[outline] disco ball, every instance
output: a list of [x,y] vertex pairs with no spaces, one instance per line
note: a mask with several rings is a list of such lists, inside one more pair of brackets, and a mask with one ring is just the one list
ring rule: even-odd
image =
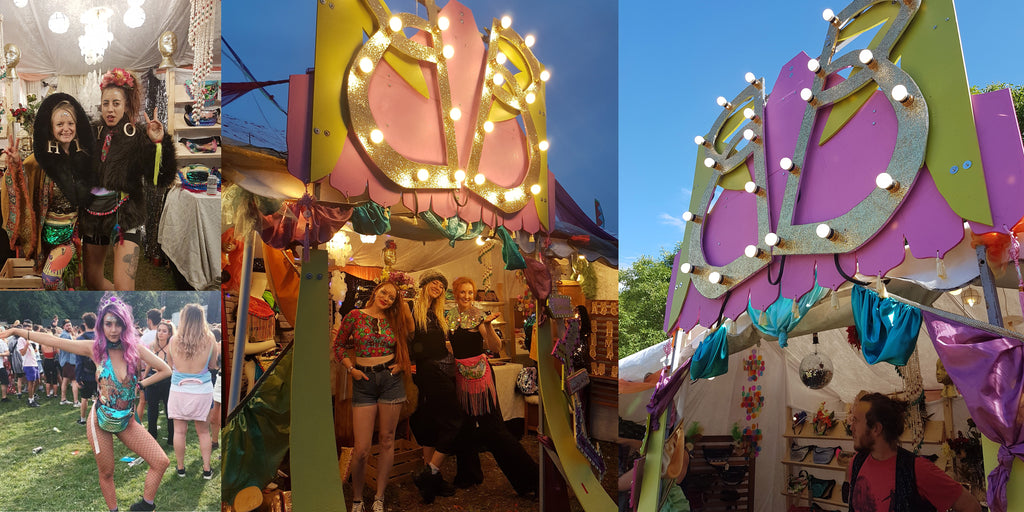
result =
[[800,378],[804,385],[811,389],[820,389],[829,384],[833,377],[833,363],[827,355],[820,354],[816,352],[809,354],[803,358],[799,366]]

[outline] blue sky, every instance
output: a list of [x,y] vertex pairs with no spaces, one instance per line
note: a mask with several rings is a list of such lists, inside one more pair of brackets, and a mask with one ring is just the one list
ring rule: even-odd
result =
[[[549,167],[583,210],[593,217],[595,197],[601,202],[610,232],[618,233],[617,161],[618,87],[614,71],[618,68],[617,55],[618,5],[612,0],[462,0],[472,11],[479,27],[489,26],[492,18],[508,15],[513,18],[513,27],[523,35],[534,34],[538,42],[532,49],[553,76],[547,86]],[[315,21],[315,1],[297,2],[224,0],[222,7],[222,34],[257,78],[262,81],[284,79],[293,74],[301,74],[314,65]],[[251,135],[253,144],[284,149],[285,115],[258,92],[251,92],[224,108],[224,135],[246,143]],[[223,80],[227,82],[243,81],[241,73],[230,61],[223,49]],[[426,12],[415,0],[387,1],[392,11]],[[287,108],[287,84],[267,88],[282,107]],[[438,0],[442,8],[448,1]]]
[[[682,213],[688,209],[696,151],[693,136],[705,134],[721,110],[714,101],[719,95],[731,98],[746,86],[743,75],[749,71],[766,79],[769,93],[781,66],[802,50],[813,57],[819,54],[828,30],[821,14],[826,7],[839,13],[849,2],[813,0],[780,3],[721,0],[713,2],[619,2],[619,128],[620,264],[627,267],[641,255],[657,256],[662,249],[671,250],[683,236]],[[957,2],[958,19],[969,84],[981,86],[996,82],[1024,84],[1024,57],[1021,53],[1019,21],[1024,17],[1024,5],[1014,0]]]

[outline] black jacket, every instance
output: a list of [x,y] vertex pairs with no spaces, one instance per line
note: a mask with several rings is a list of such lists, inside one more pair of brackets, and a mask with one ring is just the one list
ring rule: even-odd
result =
[[[95,140],[93,129],[83,108],[72,96],[64,93],[54,93],[45,98],[38,109],[33,130],[33,153],[36,160],[47,176],[60,190],[73,206],[79,207],[88,205],[91,197],[90,191],[96,182],[92,164]],[[70,154],[62,152],[53,136],[51,120],[54,107],[64,101],[71,103],[75,112],[77,139],[70,144]]]
[[[126,120],[122,121],[111,129],[104,125],[97,127],[96,149],[93,156],[93,166],[98,185],[112,191],[127,193],[129,197],[118,211],[118,223],[126,230],[142,226],[146,219],[146,189],[154,186],[163,190],[173,182],[176,172],[175,149],[170,134],[166,132],[161,142],[162,152],[160,165],[154,185],[154,165],[156,146],[149,138],[144,125],[138,123],[126,129]],[[101,161],[103,143],[108,133],[111,133],[111,142],[106,159]]]

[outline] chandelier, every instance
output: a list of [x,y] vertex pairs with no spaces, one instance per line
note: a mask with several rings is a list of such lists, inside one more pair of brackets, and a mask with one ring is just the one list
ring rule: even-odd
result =
[[90,65],[101,63],[106,49],[113,38],[113,34],[108,29],[107,22],[114,13],[109,7],[95,7],[82,13],[80,20],[84,27],[84,34],[79,37],[79,46],[86,63]]

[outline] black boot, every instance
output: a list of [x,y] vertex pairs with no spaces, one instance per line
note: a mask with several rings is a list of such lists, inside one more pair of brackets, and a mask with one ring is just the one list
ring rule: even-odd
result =
[[144,499],[140,499],[140,500],[131,506],[129,510],[132,511],[154,511],[156,507],[155,508],[155,504],[148,504]]
[[[414,482],[420,493],[423,503],[428,504],[433,503],[437,494],[437,481],[434,477],[429,466],[427,466],[415,477]],[[437,476],[441,476],[439,472]]]
[[443,497],[450,497],[455,495],[455,487],[444,479],[442,474],[440,472],[430,476],[436,480],[436,495]]

